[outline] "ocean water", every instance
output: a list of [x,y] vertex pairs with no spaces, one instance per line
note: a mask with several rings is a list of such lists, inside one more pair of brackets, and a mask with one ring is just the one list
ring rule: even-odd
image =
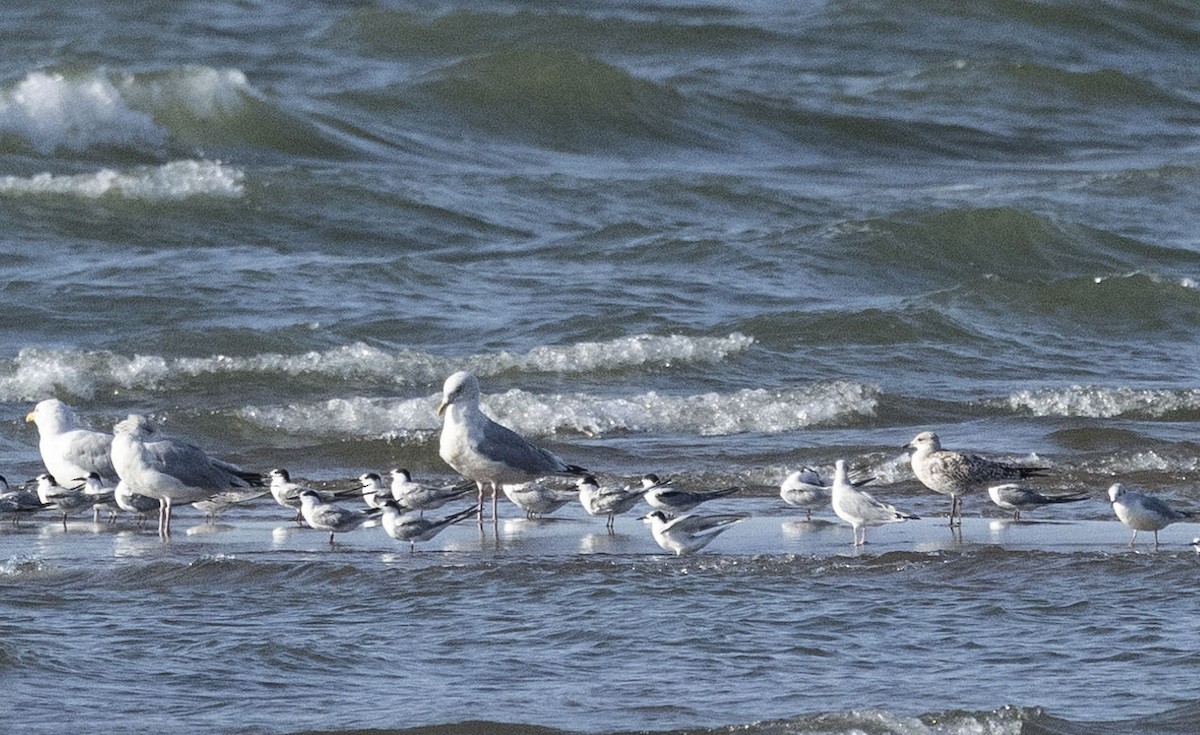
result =
[[[574,506],[553,523],[522,525],[513,506],[502,506],[503,526],[459,529],[411,556],[375,529],[348,536],[335,548],[266,504],[230,513],[209,531],[163,541],[124,518],[112,528],[40,518],[0,529],[0,732],[60,732],[88,725],[107,732],[505,732],[1020,733],[1195,732],[1195,525],[1168,528],[1162,548],[1131,551],[1102,496],[1115,480],[1200,509],[1200,203],[1200,83],[1193,72],[1200,14],[1190,3],[1003,0],[992,2],[346,2],[8,3],[0,26],[0,472],[15,484],[40,472],[36,431],[24,418],[36,400],[57,396],[99,429],[137,410],[224,459],[333,487],[399,465],[428,480],[456,479],[437,454],[437,402],[444,377],[462,368],[479,374],[489,414],[611,483],[656,471],[687,487],[746,487],[722,506],[756,514],[692,560],[663,557],[631,515],[612,538]],[[949,504],[914,481],[901,445],[930,428],[950,447],[1051,468],[1041,490],[1089,492],[1095,501],[1046,510],[1035,542],[1014,547],[987,529],[1003,515],[974,496],[961,541],[940,526]],[[851,554],[848,529],[828,525],[796,542],[777,484],[802,463],[828,469],[839,457],[875,479],[873,492],[927,518],[912,531],[880,529],[864,552]],[[1087,539],[1064,544],[1055,529]]]

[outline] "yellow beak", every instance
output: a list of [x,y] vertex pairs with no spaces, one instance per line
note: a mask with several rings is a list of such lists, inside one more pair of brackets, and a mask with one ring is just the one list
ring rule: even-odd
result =
[[34,416],[34,412],[31,411],[31,412],[27,414],[26,419],[27,422],[34,422],[35,418]]
[[439,417],[443,415],[445,411],[449,406],[450,402],[443,400],[440,404],[437,410],[437,414]]

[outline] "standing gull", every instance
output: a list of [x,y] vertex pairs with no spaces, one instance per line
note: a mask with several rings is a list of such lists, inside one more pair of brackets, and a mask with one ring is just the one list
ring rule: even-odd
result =
[[491,486],[493,519],[497,519],[499,487],[504,484],[524,483],[549,475],[587,475],[587,470],[567,464],[553,454],[530,443],[518,434],[487,417],[480,408],[480,389],[477,376],[461,370],[448,377],[443,385],[443,397],[437,413],[444,418],[440,441],[439,455],[450,467],[477,485],[479,501],[479,518],[482,523],[485,486]]
[[1021,479],[1042,476],[1046,468],[1018,466],[986,459],[977,455],[942,449],[938,435],[930,430],[918,434],[904,448],[913,450],[911,464],[914,474],[926,487],[936,492],[952,496],[949,525],[961,525],[961,496],[974,489],[992,482]]
[[1155,546],[1158,547],[1158,531],[1175,522],[1194,517],[1194,513],[1176,510],[1159,498],[1136,491],[1126,489],[1119,483],[1115,483],[1108,490],[1108,496],[1118,520],[1134,531],[1129,543],[1131,549],[1135,544],[1138,530],[1154,532]]
[[111,459],[112,435],[79,427],[77,416],[66,404],[56,399],[47,399],[37,403],[32,411],[26,416],[26,420],[35,424],[39,433],[39,451],[47,472],[64,482],[74,478],[85,478],[90,473],[96,473],[102,484],[110,487],[116,484],[117,474]]
[[709,544],[721,533],[726,530],[733,524],[750,517],[749,513],[701,515],[687,515],[671,518],[662,510],[655,510],[643,517],[644,522],[650,525],[653,537],[660,547],[673,552],[678,556],[697,552]]
[[1046,495],[1013,483],[995,485],[988,488],[988,494],[993,503],[999,507],[1013,512],[1013,521],[1019,521],[1022,510],[1027,510],[1046,505],[1080,501],[1088,499],[1087,493],[1080,492],[1054,496]]
[[130,492],[156,498],[160,501],[159,534],[164,538],[170,536],[170,523],[174,504],[205,500],[221,492],[262,485],[262,477],[256,473],[245,472],[235,465],[211,457],[198,447],[177,439],[161,437],[155,426],[147,417],[132,413],[128,418],[115,424],[112,451],[113,465]]
[[848,478],[844,460],[839,459],[835,464],[835,474],[831,492],[831,504],[836,515],[853,527],[853,546],[866,545],[866,527],[908,520],[916,520],[917,516],[899,512],[895,507],[877,500],[869,494],[854,487]]
[[[780,485],[780,497],[787,504],[801,508],[806,511],[806,520],[811,521],[812,511],[822,508],[830,503],[832,486],[815,468],[804,466],[800,470],[790,473]],[[856,488],[873,481],[873,477],[851,482]]]

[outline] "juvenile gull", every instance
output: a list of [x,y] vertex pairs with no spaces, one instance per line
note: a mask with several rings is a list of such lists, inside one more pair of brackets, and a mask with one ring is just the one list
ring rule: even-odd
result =
[[855,488],[848,478],[844,460],[838,459],[835,464],[835,473],[831,491],[831,504],[836,515],[853,527],[853,546],[866,545],[866,527],[908,520],[916,520],[917,516],[899,512],[895,507],[877,500],[866,492]]
[[655,510],[643,517],[643,521],[650,525],[653,537],[661,548],[673,552],[678,556],[697,552],[709,544],[721,533],[726,530],[733,524],[750,517],[749,513],[698,515],[692,514],[671,518],[662,510]]
[[743,490],[739,485],[713,491],[692,491],[677,489],[670,486],[672,480],[660,481],[655,475],[651,474],[642,478],[645,489],[644,499],[652,507],[672,516],[684,513],[709,500],[725,497]]
[[415,542],[430,540],[443,530],[456,523],[477,514],[477,510],[474,506],[437,520],[423,518],[412,512],[406,512],[397,501],[390,499],[383,502],[381,522],[386,533],[395,540],[410,543],[410,552],[415,551]]
[[356,530],[380,515],[381,509],[371,508],[363,510],[352,510],[322,501],[316,491],[307,488],[300,493],[303,518],[311,528],[330,531],[329,542],[333,546],[336,533],[343,533]]
[[553,487],[534,482],[519,484],[505,484],[501,486],[506,497],[525,512],[527,517],[531,519],[540,517],[553,513],[567,503],[579,500],[580,490],[578,485],[572,488],[561,488]]
[[56,399],[47,399],[37,403],[32,411],[26,416],[26,420],[35,424],[39,433],[39,451],[44,465],[48,473],[64,482],[77,478],[84,478],[90,473],[96,473],[101,480],[101,484],[110,487],[116,484],[117,474],[111,459],[112,434],[81,428],[75,414],[66,404]]
[[112,448],[113,464],[121,480],[126,483],[130,492],[155,498],[160,501],[159,535],[169,537],[173,505],[177,503],[190,503],[207,499],[220,492],[263,485],[259,474],[244,471],[235,465],[211,457],[198,447],[178,439],[161,437],[155,426],[147,417],[131,413],[128,418],[115,424]]
[[588,514],[595,516],[607,516],[606,529],[612,534],[615,516],[626,512],[636,505],[646,492],[658,484],[644,485],[636,487],[615,487],[601,488],[593,475],[587,475],[577,481],[580,503]]
[[1042,476],[1046,468],[1018,466],[986,459],[980,456],[942,449],[938,435],[930,430],[918,434],[904,448],[913,450],[911,464],[914,473],[920,482],[933,491],[951,496],[950,526],[961,525],[961,496],[988,483]]
[[[780,485],[780,497],[785,503],[806,510],[806,520],[811,521],[812,512],[829,504],[831,499],[832,485],[814,468],[805,465],[800,470],[790,473]],[[856,487],[869,483],[873,477],[851,482]]]
[[1027,510],[1046,505],[1080,501],[1088,499],[1088,493],[1080,492],[1052,496],[1043,494],[1015,483],[1007,483],[1000,485],[995,485],[988,488],[988,494],[993,503],[999,507],[1013,512],[1013,521],[1020,521],[1021,510]]
[[397,502],[402,509],[421,511],[438,509],[450,502],[462,497],[474,489],[473,483],[468,482],[442,486],[427,485],[413,481],[409,469],[397,468],[390,471],[391,478],[390,493],[393,500]]
[[1130,548],[1135,546],[1137,531],[1153,531],[1156,549],[1158,545],[1158,531],[1177,521],[1181,521],[1196,516],[1191,512],[1180,511],[1172,508],[1164,501],[1156,497],[1124,488],[1120,483],[1115,483],[1108,490],[1108,496],[1116,515],[1121,522],[1134,531],[1129,543]]
[[476,375],[461,370],[448,377],[443,385],[443,397],[437,413],[444,418],[440,440],[439,455],[450,467],[478,486],[479,520],[483,518],[484,486],[491,486],[493,519],[497,519],[499,487],[504,484],[524,483],[549,475],[587,475],[587,470],[566,463],[552,453],[533,445],[519,435],[487,417],[480,408],[480,388]]

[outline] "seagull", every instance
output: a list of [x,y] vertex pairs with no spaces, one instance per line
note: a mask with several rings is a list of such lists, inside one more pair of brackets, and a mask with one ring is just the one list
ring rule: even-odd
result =
[[501,486],[506,497],[526,513],[527,518],[531,519],[550,514],[572,501],[577,501],[581,493],[578,485],[571,488],[557,488],[534,482],[520,484],[505,484]]
[[673,516],[685,513],[706,501],[727,496],[742,490],[738,485],[715,491],[690,491],[671,488],[671,480],[661,481],[654,474],[643,477],[644,497],[645,501],[654,508],[663,511],[667,514]]
[[111,458],[112,434],[81,428],[74,411],[58,399],[47,399],[37,403],[32,411],[26,416],[26,420],[35,424],[39,433],[39,451],[48,474],[64,480],[68,478],[82,478],[93,472],[99,476],[102,485],[111,487],[116,484],[118,477]]
[[1081,501],[1088,499],[1088,493],[1081,492],[1052,496],[1046,495],[1013,483],[1008,483],[989,487],[988,494],[993,503],[1003,509],[1013,511],[1013,521],[1019,521],[1022,510],[1030,509],[1044,505]]
[[844,460],[838,459],[835,464],[835,472],[831,494],[831,504],[836,515],[853,527],[853,546],[866,545],[866,528],[886,523],[918,519],[918,517],[898,511],[895,507],[877,500],[866,492],[858,489],[849,481]]
[[951,526],[961,525],[961,495],[990,482],[1021,479],[1042,476],[1047,468],[1018,466],[986,459],[977,455],[961,453],[942,449],[938,435],[930,431],[924,431],[915,436],[904,448],[913,450],[911,464],[914,474],[926,487],[938,493],[950,495],[952,500],[949,522]]
[[[811,521],[812,511],[824,507],[830,503],[832,486],[814,467],[804,466],[800,470],[790,473],[780,486],[780,497],[786,503],[803,509],[806,513],[806,520]],[[851,482],[856,488],[873,481],[874,477]]]
[[127,482],[119,481],[114,489],[114,499],[118,506],[135,517],[139,529],[147,518],[149,513],[160,508],[160,501],[150,496],[133,493]]
[[410,542],[410,552],[415,551],[415,542],[420,541],[428,541],[445,529],[454,524],[477,514],[477,508],[473,506],[464,510],[445,517],[439,520],[425,519],[413,513],[406,513],[403,507],[393,499],[384,501],[382,509],[383,514],[381,522],[386,533],[395,540]]
[[335,533],[343,533],[359,529],[367,522],[377,517],[382,510],[375,508],[355,511],[321,501],[319,494],[315,490],[307,489],[300,492],[302,514],[304,519],[311,528],[330,531],[329,543],[333,546]]
[[471,372],[459,371],[448,377],[443,385],[443,397],[437,411],[444,419],[440,438],[439,455],[450,467],[478,486],[479,518],[482,523],[484,487],[491,485],[493,520],[497,518],[499,485],[528,482],[549,475],[567,475],[580,476],[588,474],[583,468],[567,464],[553,454],[533,445],[519,435],[489,418],[479,409],[480,389],[478,379]]
[[1164,501],[1156,497],[1132,490],[1127,490],[1119,483],[1114,483],[1108,490],[1108,497],[1118,519],[1134,531],[1129,543],[1131,548],[1135,545],[1137,531],[1154,531],[1156,549],[1158,545],[1158,531],[1174,522],[1194,517],[1195,513],[1173,509]]
[[420,511],[437,509],[454,500],[462,497],[474,489],[473,483],[460,483],[455,485],[437,486],[424,485],[413,481],[408,469],[399,468],[391,470],[391,496],[403,509]]
[[37,478],[37,495],[42,504],[48,507],[52,507],[62,513],[63,529],[67,530],[67,516],[92,505],[97,500],[97,496],[85,493],[82,486],[68,488],[61,486],[50,473],[42,473]]
[[587,475],[577,481],[580,502],[587,513],[594,516],[607,515],[606,527],[612,534],[615,516],[627,512],[642,498],[649,488],[644,483],[641,487],[601,488],[593,475]]
[[750,517],[749,513],[702,515],[692,514],[671,518],[662,510],[655,510],[643,517],[643,521],[650,525],[653,537],[662,549],[674,552],[677,556],[694,553],[705,547],[721,533],[734,524]]
[[375,509],[381,509],[385,500],[391,499],[391,490],[383,484],[382,478],[378,473],[368,472],[359,476],[362,498],[368,507]]
[[189,503],[206,499],[220,492],[263,485],[261,475],[244,471],[232,464],[211,457],[198,447],[177,439],[161,438],[155,426],[147,417],[132,413],[128,418],[115,424],[112,451],[113,463],[121,480],[127,483],[131,492],[156,498],[160,501],[159,535],[169,538],[172,509],[175,503]]

